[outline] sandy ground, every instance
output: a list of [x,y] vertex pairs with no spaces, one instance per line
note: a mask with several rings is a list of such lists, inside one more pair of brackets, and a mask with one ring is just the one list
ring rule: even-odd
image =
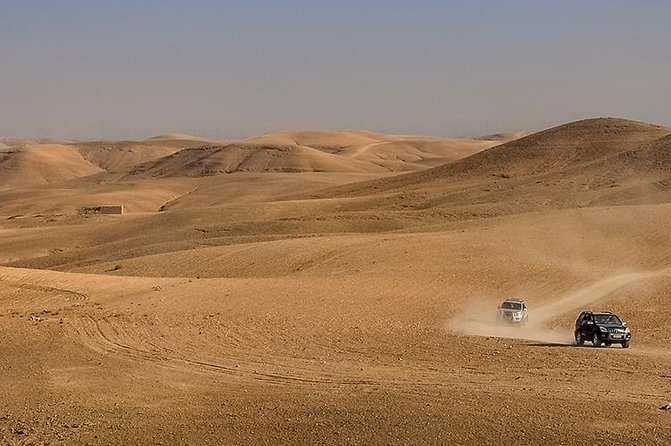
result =
[[[620,172],[618,187],[566,188],[565,183],[602,171],[611,153],[575,164],[551,151],[553,163],[538,163],[537,155],[525,157],[544,169],[503,192],[493,187],[510,150],[469,176],[435,173],[412,174],[411,186],[401,186],[407,177],[370,172],[240,173],[208,177],[133,178],[114,172],[32,188],[8,188],[0,193],[0,402],[0,444],[569,444],[670,444],[671,412],[659,408],[671,400],[671,333],[666,330],[671,319],[671,207],[663,189],[633,189],[629,177]],[[573,320],[585,308],[616,310],[630,325],[635,336],[630,349],[575,347],[571,342]],[[494,322],[497,303],[508,297],[523,297],[530,306],[530,324],[523,328],[500,326]],[[80,216],[74,212],[81,202],[102,196],[132,204],[122,216]],[[638,128],[632,138],[646,151],[670,130]],[[664,177],[664,169],[631,169],[632,175],[652,185]],[[412,188],[423,193],[425,206],[405,207]],[[368,144],[376,135],[349,133],[347,143]],[[313,134],[290,135],[312,144]],[[545,147],[534,139],[524,147]]]

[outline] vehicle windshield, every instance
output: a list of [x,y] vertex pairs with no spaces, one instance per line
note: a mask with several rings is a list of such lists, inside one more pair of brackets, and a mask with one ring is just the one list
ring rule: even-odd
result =
[[620,319],[615,315],[611,314],[595,314],[594,316],[596,324],[620,324],[622,323]]
[[517,310],[522,310],[522,304],[518,302],[504,302],[501,306],[502,309]]

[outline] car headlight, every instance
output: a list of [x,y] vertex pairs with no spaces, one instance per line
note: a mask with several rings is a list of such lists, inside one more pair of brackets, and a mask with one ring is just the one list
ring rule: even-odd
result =
[[630,331],[629,327],[625,327],[624,332],[626,333],[630,333]]
[[599,326],[599,330],[603,333],[607,333],[608,331],[606,327],[601,326],[600,328]]
[[521,312],[516,312],[515,314],[514,312],[514,317],[519,318],[521,318],[523,313]]

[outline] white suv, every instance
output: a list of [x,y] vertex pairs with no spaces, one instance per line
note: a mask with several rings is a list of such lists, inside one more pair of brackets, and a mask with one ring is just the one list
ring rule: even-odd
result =
[[508,299],[498,306],[497,321],[500,322],[515,324],[524,325],[528,322],[528,312],[527,305],[523,300],[517,299]]

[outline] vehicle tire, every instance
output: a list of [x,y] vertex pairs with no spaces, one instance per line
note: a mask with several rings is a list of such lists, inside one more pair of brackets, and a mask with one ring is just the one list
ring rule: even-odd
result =
[[605,347],[610,347],[611,345],[611,343],[610,342],[606,342],[604,343]]
[[630,341],[625,341],[622,343],[622,347],[625,348],[629,348],[630,346]]
[[576,332],[574,338],[575,336],[575,344],[579,346],[585,345],[584,344],[585,340],[580,332]]
[[602,345],[602,343],[600,339],[599,339],[597,334],[594,334],[592,342],[595,347],[601,347]]

